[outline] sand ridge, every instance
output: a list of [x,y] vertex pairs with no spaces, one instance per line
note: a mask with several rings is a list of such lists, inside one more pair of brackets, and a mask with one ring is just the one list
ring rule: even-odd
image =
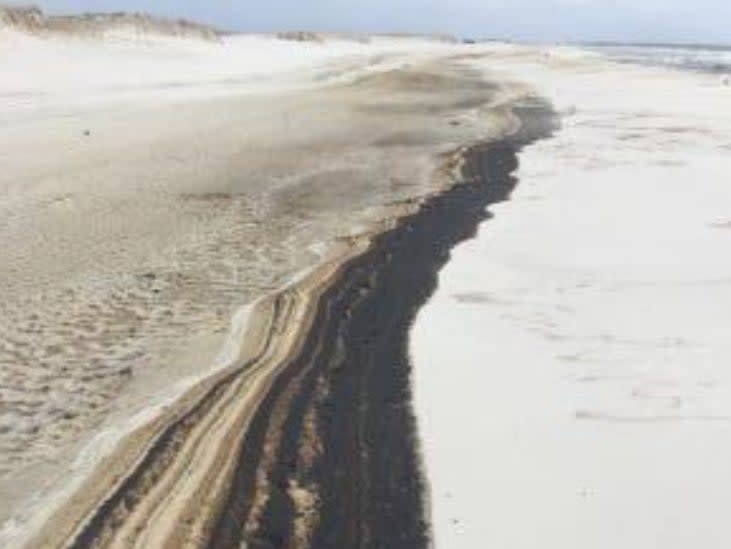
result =
[[209,41],[219,41],[219,32],[208,26],[180,19],[175,20],[156,17],[147,14],[122,12],[110,13],[88,13],[77,15],[47,15],[40,8],[33,6],[28,7],[20,6],[0,5],[0,27],[34,34],[104,39],[121,31],[139,35],[157,35],[183,39],[189,39]]

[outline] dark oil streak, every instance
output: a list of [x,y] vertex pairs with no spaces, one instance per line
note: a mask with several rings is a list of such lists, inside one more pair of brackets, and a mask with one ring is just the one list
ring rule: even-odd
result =
[[[252,536],[245,536],[244,526],[251,510],[254,488],[262,452],[274,408],[278,400],[303,372],[307,374],[314,365],[320,366],[325,363],[322,357],[338,357],[337,346],[338,336],[333,334],[332,329],[338,330],[341,319],[349,314],[346,310],[365,295],[363,277],[344,275],[342,284],[333,286],[326,291],[318,306],[312,330],[299,355],[286,366],[257,410],[242,444],[240,459],[227,503],[207,546],[217,548],[238,547],[243,538],[251,549],[267,547],[286,547],[291,534],[292,510],[286,491],[289,479],[295,471],[297,451],[300,441],[304,411],[312,395],[321,368],[314,370],[301,385],[300,391],[292,401],[287,420],[282,433],[284,440],[279,448],[277,463],[269,479],[270,497],[258,531]],[[350,299],[337,299],[341,293],[346,293]]]
[[[315,484],[320,495],[319,516],[309,547],[320,549],[382,548],[419,549],[430,545],[424,483],[418,451],[417,428],[411,405],[410,364],[408,353],[409,330],[418,311],[436,289],[438,272],[448,260],[453,246],[474,236],[480,223],[489,217],[487,205],[508,199],[517,181],[513,174],[518,165],[517,155],[521,147],[552,132],[549,108],[539,102],[516,110],[523,122],[522,131],[511,139],[472,148],[466,156],[462,183],[424,203],[416,214],[402,220],[396,228],[377,237],[369,250],[346,265],[339,277],[320,300],[313,329],[302,350],[277,379],[252,422],[243,445],[240,462],[227,505],[207,546],[213,548],[238,547],[243,539],[250,549],[299,547],[293,536],[294,506],[286,491],[292,478]],[[271,494],[254,536],[244,537],[243,526],[250,510],[253,487],[274,404],[281,398],[291,398],[275,466],[267,473]],[[303,430],[303,415],[313,403],[317,379],[324,379],[329,388],[328,397],[316,407],[323,450],[312,470],[301,470],[297,458]]]

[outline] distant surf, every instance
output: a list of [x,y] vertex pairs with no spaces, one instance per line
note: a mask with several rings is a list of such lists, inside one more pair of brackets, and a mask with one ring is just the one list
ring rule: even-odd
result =
[[621,62],[655,66],[663,66],[698,72],[717,74],[726,74],[731,72],[731,45],[685,44],[633,44],[611,43],[594,43],[584,45],[588,49],[601,53]]

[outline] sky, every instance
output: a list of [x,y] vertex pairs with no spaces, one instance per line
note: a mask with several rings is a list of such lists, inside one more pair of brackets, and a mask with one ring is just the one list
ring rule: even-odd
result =
[[144,11],[160,15],[186,18],[208,23],[227,30],[250,31],[305,30],[326,31],[371,31],[442,32],[470,38],[497,38],[534,41],[590,41],[683,42],[731,44],[731,0],[255,0],[42,0],[34,2],[50,13],[66,13],[84,11]]

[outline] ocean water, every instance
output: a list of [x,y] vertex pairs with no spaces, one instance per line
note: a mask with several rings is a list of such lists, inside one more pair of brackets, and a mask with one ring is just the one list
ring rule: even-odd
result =
[[687,70],[718,74],[731,74],[731,46],[709,45],[682,45],[660,44],[655,45],[619,44],[589,44],[586,48],[609,56],[621,62],[666,66]]

